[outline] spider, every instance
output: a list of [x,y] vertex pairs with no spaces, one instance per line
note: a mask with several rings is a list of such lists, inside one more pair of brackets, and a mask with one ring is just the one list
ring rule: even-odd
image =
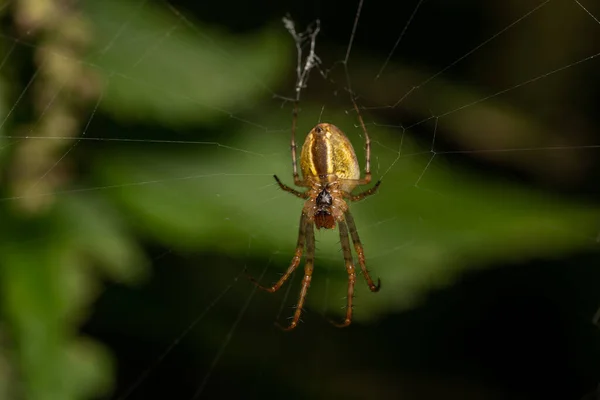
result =
[[300,157],[300,163],[303,180],[299,177],[297,166],[295,134],[298,114],[297,101],[294,106],[291,137],[291,151],[293,167],[293,179],[296,186],[308,188],[304,193],[282,183],[278,177],[274,175],[275,180],[281,189],[305,200],[300,219],[298,240],[294,256],[289,267],[277,283],[269,287],[261,286],[254,278],[249,277],[259,288],[272,293],[280,289],[298,266],[305,249],[305,267],[299,299],[291,323],[286,327],[278,326],[287,331],[294,329],[298,324],[313,272],[315,248],[314,225],[318,229],[334,229],[337,223],[348,279],[347,304],[345,320],[341,323],[331,322],[337,327],[346,327],[351,324],[356,270],[352,256],[349,236],[353,243],[363,275],[371,291],[378,292],[380,288],[380,279],[375,285],[367,270],[364,252],[353,217],[346,201],[358,201],[377,192],[381,179],[371,188],[361,193],[353,195],[352,191],[356,186],[369,184],[371,180],[370,163],[370,139],[354,97],[352,101],[365,137],[366,160],[365,165],[365,177],[360,180],[360,169],[354,149],[350,141],[340,129],[330,123],[319,123],[309,132],[303,145]]

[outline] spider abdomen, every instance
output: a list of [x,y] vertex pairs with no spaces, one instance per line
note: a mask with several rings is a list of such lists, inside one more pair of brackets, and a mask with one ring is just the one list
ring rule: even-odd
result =
[[344,133],[334,125],[326,123],[321,123],[311,130],[306,139],[302,148],[300,159],[301,168],[304,179],[316,181],[322,183],[338,181],[342,190],[349,192],[356,186],[356,182],[360,177],[360,170],[356,155],[352,145]]

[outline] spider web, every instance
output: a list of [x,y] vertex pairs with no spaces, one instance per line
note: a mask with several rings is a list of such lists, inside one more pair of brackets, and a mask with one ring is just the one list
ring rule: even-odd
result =
[[[501,3],[486,8],[467,1],[450,6],[441,1],[415,1],[393,16],[387,6],[366,0],[335,10],[290,3],[277,16],[290,12],[286,25],[243,27],[244,35],[228,36],[213,26],[221,15],[187,5],[147,0],[136,1],[126,7],[113,0],[102,6],[74,3],[89,13],[74,20],[101,25],[91,54],[72,53],[34,39],[35,29],[3,35],[4,51],[0,72],[14,69],[24,52],[47,54],[14,93],[3,94],[2,136],[0,159],[13,162],[9,176],[22,185],[8,186],[1,201],[17,209],[38,210],[60,200],[110,220],[114,214],[135,234],[152,274],[142,290],[115,284],[106,287],[87,330],[110,345],[116,355],[131,358],[119,372],[115,398],[201,398],[224,393],[241,396],[303,389],[299,394],[370,396],[369,386],[384,396],[415,393],[432,396],[418,373],[412,372],[393,384],[380,355],[367,376],[360,376],[352,364],[394,344],[394,336],[372,343],[384,331],[401,332],[391,317],[421,304],[432,290],[453,284],[463,270],[533,259],[555,259],[596,246],[600,213],[593,203],[599,146],[594,110],[600,44],[600,7],[578,0]],[[297,140],[300,147],[305,135],[319,120],[336,124],[349,136],[364,167],[363,135],[351,103],[351,94],[357,100],[372,141],[372,173],[383,182],[378,195],[351,206],[373,275],[382,277],[383,291],[371,295],[359,279],[353,328],[342,332],[327,327],[326,317],[340,317],[347,285],[337,233],[318,232],[314,277],[299,332],[284,336],[271,325],[290,316],[301,283],[295,276],[275,296],[257,292],[242,276],[246,268],[265,284],[288,266],[296,239],[301,203],[277,189],[272,174],[291,184],[289,144],[292,99],[300,98]],[[61,67],[60,59],[92,72],[85,115],[70,135],[43,131],[67,100],[78,103],[72,76],[46,87],[39,104],[31,104],[39,83],[48,80],[48,65]],[[304,35],[301,60],[297,62],[290,22]],[[491,399],[496,388],[476,385],[470,389]],[[17,172],[20,150],[33,169]],[[440,392],[464,390],[449,381],[440,382]],[[565,25],[560,35],[546,27]],[[36,170],[35,154],[46,154]],[[270,71],[259,58],[279,66]],[[5,11],[19,2],[14,0],[1,7]],[[343,350],[355,344],[355,354]],[[209,19],[199,23],[192,15]],[[63,115],[62,124],[73,123]]]

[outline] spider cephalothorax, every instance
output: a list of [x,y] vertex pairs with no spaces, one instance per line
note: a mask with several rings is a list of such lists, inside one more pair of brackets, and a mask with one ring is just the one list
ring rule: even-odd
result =
[[315,200],[315,204],[316,210],[314,213],[314,219],[315,225],[318,229],[322,228],[331,229],[335,229],[335,220],[332,214],[332,209],[333,199],[331,194],[326,187],[321,190],[317,196]]
[[299,232],[295,255],[286,273],[271,287],[258,286],[269,292],[276,292],[299,265],[302,254],[305,250],[305,267],[300,296],[292,321],[286,330],[294,329],[299,322],[306,295],[312,278],[315,246],[314,227],[332,229],[339,227],[341,244],[348,276],[348,288],[346,317],[342,323],[334,324],[343,328],[351,323],[354,289],[356,278],[356,271],[351,251],[350,237],[353,243],[361,269],[371,291],[376,292],[380,289],[380,281],[375,285],[368,272],[363,249],[353,218],[348,208],[346,200],[357,201],[376,192],[380,182],[367,191],[354,195],[350,194],[357,185],[367,184],[371,181],[370,164],[370,140],[357,106],[353,98],[353,103],[363,129],[366,142],[366,155],[365,178],[360,179],[360,170],[354,150],[349,140],[341,130],[332,124],[320,123],[308,134],[301,151],[300,162],[303,179],[301,179],[297,171],[295,133],[297,114],[297,104],[295,104],[291,146],[292,154],[294,185],[308,188],[305,192],[300,192],[284,184],[274,175],[280,188],[301,198],[306,200],[301,214]]
[[325,228],[326,229],[334,229],[338,221],[343,220],[345,211],[347,211],[348,207],[340,190],[337,182],[327,183],[322,184],[318,182],[314,182],[309,193],[309,198],[305,204],[303,213],[307,215],[307,219],[313,221],[317,229]]

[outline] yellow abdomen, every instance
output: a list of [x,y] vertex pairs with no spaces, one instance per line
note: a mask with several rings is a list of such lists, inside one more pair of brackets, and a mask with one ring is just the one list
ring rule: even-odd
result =
[[311,130],[307,136],[302,148],[300,159],[300,163],[302,174],[305,180],[311,180],[323,183],[329,182],[338,181],[341,189],[347,192],[351,192],[356,185],[356,180],[360,179],[360,169],[353,146],[343,132],[334,125],[326,123],[321,123]]

